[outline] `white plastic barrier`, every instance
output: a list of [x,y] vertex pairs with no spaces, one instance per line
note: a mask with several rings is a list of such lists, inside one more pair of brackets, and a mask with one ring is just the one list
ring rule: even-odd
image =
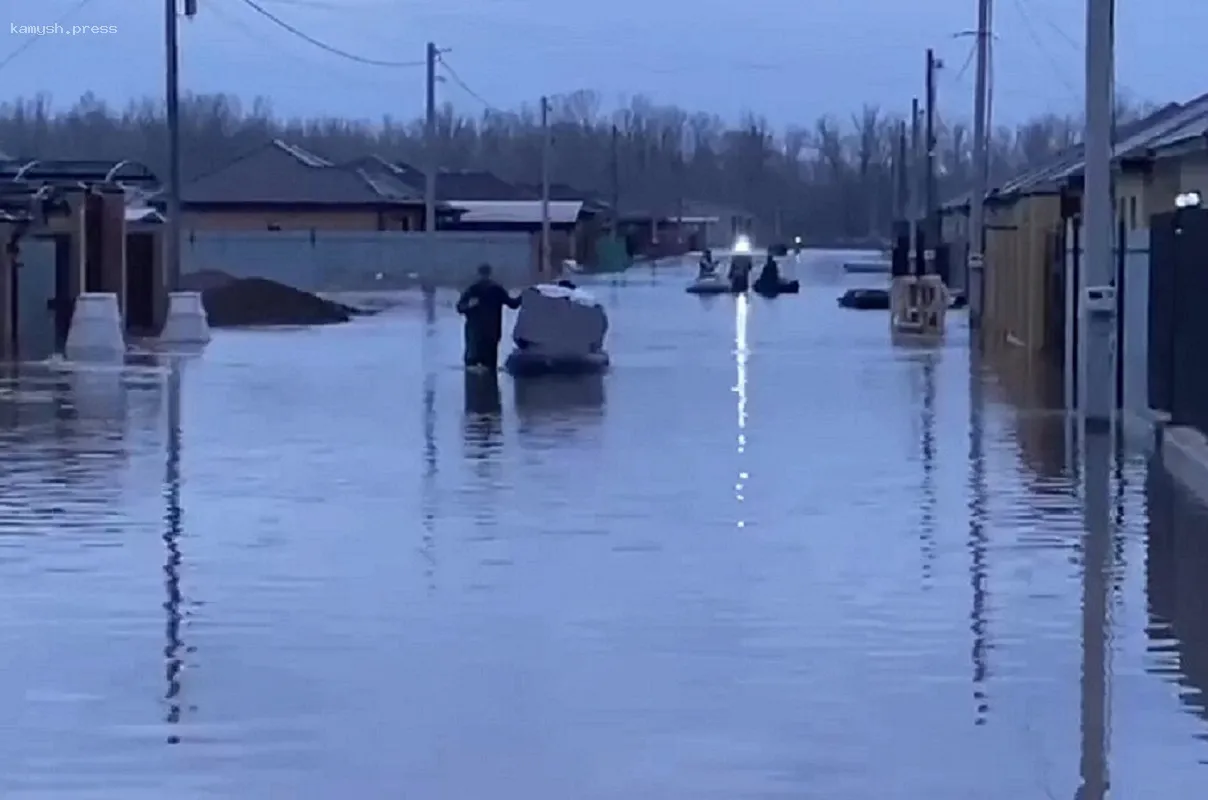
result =
[[208,343],[211,338],[208,316],[203,304],[201,292],[172,292],[169,296],[169,306],[164,327],[159,338],[162,344],[196,345]]
[[82,293],[77,297],[63,355],[72,361],[122,361],[126,350],[124,339],[122,319],[116,293]]

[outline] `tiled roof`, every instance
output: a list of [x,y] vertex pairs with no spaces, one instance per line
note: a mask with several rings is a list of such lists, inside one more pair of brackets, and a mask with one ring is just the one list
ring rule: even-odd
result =
[[273,140],[217,170],[191,181],[183,187],[182,198],[184,203],[307,204],[359,205],[363,206],[412,205],[423,198],[404,183],[392,177],[387,169],[375,169],[368,162],[336,165],[320,156],[280,140]]

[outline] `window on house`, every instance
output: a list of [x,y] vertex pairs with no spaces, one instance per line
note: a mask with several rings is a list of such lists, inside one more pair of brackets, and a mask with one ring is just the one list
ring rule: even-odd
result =
[[1128,214],[1129,218],[1128,225],[1129,230],[1136,230],[1138,227],[1138,219],[1137,196],[1130,196],[1128,199]]

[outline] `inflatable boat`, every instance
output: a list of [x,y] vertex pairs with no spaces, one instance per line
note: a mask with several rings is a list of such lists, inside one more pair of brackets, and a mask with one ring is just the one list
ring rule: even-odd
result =
[[724,276],[715,272],[707,275],[701,276],[688,285],[686,292],[693,294],[721,294],[730,293],[732,289],[730,280]]
[[890,292],[886,289],[852,289],[843,294],[838,300],[838,304],[845,308],[861,310],[888,310],[890,306]]
[[561,285],[541,284],[525,290],[521,297],[521,305],[513,331],[514,350],[506,359],[504,367],[507,372],[519,378],[553,375],[573,375],[596,374],[607,371],[611,361],[603,346],[608,328],[607,315],[602,305],[590,294],[580,289]]
[[783,294],[797,294],[800,290],[800,283],[796,280],[786,280],[782,279],[776,286],[763,285],[757,280],[752,289],[758,294],[764,297],[773,298]]

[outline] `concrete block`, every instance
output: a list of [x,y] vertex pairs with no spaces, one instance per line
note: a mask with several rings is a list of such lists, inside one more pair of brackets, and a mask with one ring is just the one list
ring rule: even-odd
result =
[[169,296],[169,304],[166,321],[159,338],[160,344],[177,345],[197,345],[209,343],[211,336],[207,313],[204,306],[200,292],[172,292]]
[[123,362],[126,351],[121,314],[119,308],[117,295],[113,293],[81,293],[77,298],[63,354],[71,361],[92,362]]

